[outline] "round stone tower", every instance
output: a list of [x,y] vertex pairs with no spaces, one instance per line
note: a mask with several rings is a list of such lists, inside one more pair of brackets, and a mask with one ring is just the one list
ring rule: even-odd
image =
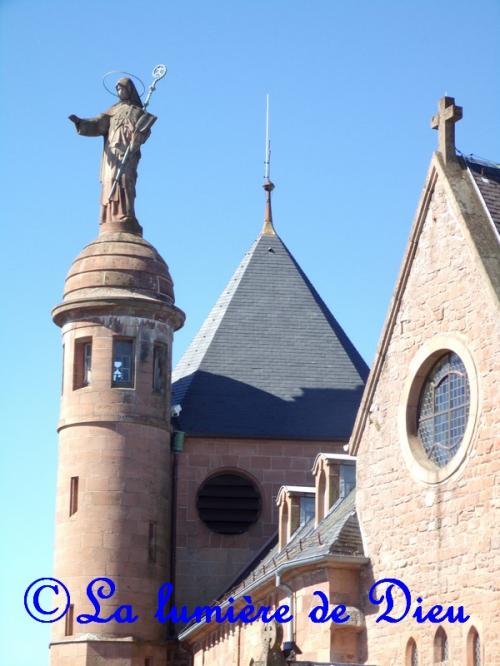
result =
[[[169,579],[171,498],[170,401],[172,333],[183,325],[185,314],[174,305],[173,285],[167,265],[152,245],[143,239],[140,225],[119,227],[103,224],[98,238],[83,249],[72,265],[66,279],[63,300],[53,311],[53,320],[63,331],[63,373],[59,443],[56,521],[55,574],[69,589],[72,603],[66,617],[53,624],[50,663],[54,666],[109,666],[164,666],[166,662],[165,636],[167,628],[155,619],[157,587]],[[131,605],[138,621],[80,624],[77,616],[96,612],[87,597],[87,586],[94,578],[112,578],[117,590],[109,599],[99,599],[102,619],[110,616],[123,604]],[[101,582],[106,596],[110,587]]]

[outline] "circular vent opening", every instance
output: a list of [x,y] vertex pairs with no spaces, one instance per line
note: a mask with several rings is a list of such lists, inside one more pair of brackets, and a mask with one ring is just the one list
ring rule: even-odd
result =
[[251,525],[257,521],[260,512],[261,504],[260,494],[254,483],[244,476],[233,473],[226,473],[213,476],[206,480],[199,489],[197,496],[197,508],[200,518],[212,531],[222,534],[241,534],[247,531]]

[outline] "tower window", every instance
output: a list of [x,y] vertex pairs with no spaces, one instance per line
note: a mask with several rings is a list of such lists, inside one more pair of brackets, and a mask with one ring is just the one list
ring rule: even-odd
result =
[[161,395],[165,395],[166,385],[167,350],[166,345],[159,343],[155,343],[153,351],[153,391]]
[[130,339],[114,338],[113,343],[112,372],[112,387],[130,388],[134,388],[134,373],[135,369],[134,358],[134,342]]
[[73,379],[73,388],[77,389],[88,386],[91,382],[92,350],[92,342],[91,338],[81,339],[75,340],[74,368]]
[[149,522],[148,547],[148,562],[155,563],[157,559],[157,524],[154,522]]
[[72,603],[69,607],[65,617],[65,636],[69,636],[73,635],[74,613],[74,606]]
[[64,392],[64,382],[65,362],[65,346],[63,343],[62,350],[62,366],[61,385],[61,396]]
[[78,509],[78,493],[79,477],[71,477],[70,484],[70,499],[69,514],[70,516],[76,513]]

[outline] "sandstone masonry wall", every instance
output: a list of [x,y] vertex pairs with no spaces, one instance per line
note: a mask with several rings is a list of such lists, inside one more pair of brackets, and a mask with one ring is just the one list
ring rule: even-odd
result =
[[[222,593],[235,577],[250,561],[276,531],[278,526],[278,512],[275,502],[279,489],[283,484],[310,485],[312,479],[311,470],[316,454],[320,451],[342,453],[342,442],[293,441],[197,438],[187,437],[183,453],[179,457],[177,505],[177,550],[176,583],[177,603],[190,606],[211,601]],[[240,471],[253,479],[260,491],[262,499],[262,509],[260,518],[246,533],[239,535],[225,535],[213,533],[200,519],[196,507],[196,495],[201,484],[209,476],[220,471]]]
[[[463,605],[472,618],[464,625],[443,623],[449,642],[449,664],[466,664],[466,638],[472,624],[478,629],[483,651],[482,664],[500,665],[500,608],[495,587],[500,565],[498,524],[500,458],[498,454],[500,413],[500,321],[498,305],[479,265],[477,255],[465,228],[458,218],[442,180],[438,179],[426,217],[416,254],[358,452],[357,502],[366,549],[372,565],[364,579],[364,597],[372,581],[388,576],[400,578],[410,587],[414,599],[421,594],[428,609],[432,604]],[[445,481],[432,485],[416,479],[402,455],[401,431],[398,420],[403,385],[408,381],[409,367],[420,348],[438,335],[460,341],[470,352],[476,369],[479,407],[477,423],[466,456],[460,468]],[[378,608],[367,607],[367,662],[384,666],[404,664],[405,647],[410,636],[416,640],[420,666],[434,663],[433,640],[437,625],[420,624],[408,617],[399,624],[375,623]]]

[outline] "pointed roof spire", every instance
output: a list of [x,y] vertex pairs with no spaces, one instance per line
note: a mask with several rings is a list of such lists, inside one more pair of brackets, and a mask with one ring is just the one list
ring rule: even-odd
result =
[[264,163],[265,167],[264,174],[264,182],[263,187],[266,193],[266,197],[264,223],[261,234],[269,236],[275,236],[276,234],[273,224],[272,216],[271,193],[275,186],[270,179],[270,157],[271,153],[270,146],[270,134],[269,111],[269,93],[266,96],[266,131],[265,154],[265,159]]
[[368,372],[366,364],[278,235],[269,236],[261,234],[244,257],[173,373],[173,403],[182,406],[177,428],[194,436],[320,440],[349,439]]

